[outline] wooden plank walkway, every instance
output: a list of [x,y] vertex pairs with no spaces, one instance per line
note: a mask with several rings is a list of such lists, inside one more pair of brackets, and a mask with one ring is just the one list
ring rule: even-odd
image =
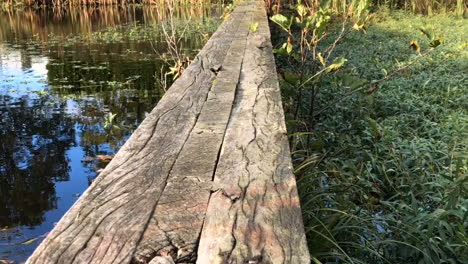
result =
[[[142,263],[252,264],[310,263],[295,180],[292,169],[280,93],[272,51],[268,23],[263,1],[250,0],[238,4],[228,20],[223,23],[179,79],[173,85],[104,170],[76,203],[66,214],[28,260],[28,264],[69,263]],[[256,32],[249,30],[251,23],[259,23]]]

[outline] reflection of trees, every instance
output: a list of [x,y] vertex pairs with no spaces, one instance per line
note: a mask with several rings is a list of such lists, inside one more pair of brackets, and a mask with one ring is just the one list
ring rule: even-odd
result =
[[[10,95],[0,95],[0,226],[37,225],[43,221],[45,212],[56,207],[55,181],[69,181],[69,159],[81,158],[82,152],[74,156],[68,151],[73,144],[79,144],[86,156],[94,157],[99,154],[113,154],[152,109],[161,95],[156,87],[154,75],[160,71],[163,63],[155,59],[154,48],[161,53],[166,49],[163,45],[125,38],[118,42],[102,43],[82,41],[67,45],[55,41],[44,42],[50,35],[63,36],[91,33],[108,27],[137,22],[149,25],[165,19],[166,12],[155,12],[154,7],[112,7],[64,9],[10,10],[0,13],[0,42],[6,41],[19,50],[22,69],[29,70],[33,67],[35,56],[48,54],[46,92],[36,99],[23,90],[26,85],[19,84],[19,93],[24,94],[21,98],[15,98]],[[177,18],[209,17],[210,7],[176,7]],[[196,31],[187,34],[186,47],[191,50],[202,46],[202,36]],[[110,113],[116,114],[113,124],[104,128],[104,117]],[[91,172],[104,165],[95,161],[83,163]],[[24,41],[32,38],[40,41]],[[12,43],[13,38],[19,40]]]
[[27,97],[17,99],[0,94],[0,226],[29,225],[36,225],[41,223],[45,212],[56,207],[56,199],[53,181],[67,181],[69,176],[69,166],[65,153],[74,141],[74,131],[72,123],[64,117],[64,104],[57,103],[50,105],[45,98],[33,100]]

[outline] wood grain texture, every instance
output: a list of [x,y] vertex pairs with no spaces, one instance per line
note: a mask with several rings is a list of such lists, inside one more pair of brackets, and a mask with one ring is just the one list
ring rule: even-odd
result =
[[217,264],[230,263],[234,264],[253,263],[271,264],[290,263],[310,263],[305,237],[295,179],[292,170],[281,99],[271,47],[268,25],[262,1],[258,3],[252,22],[259,22],[258,30],[249,34],[242,67],[240,81],[236,95],[236,102],[227,129],[215,174],[213,193],[210,198],[198,251],[197,264]]
[[204,105],[193,129],[172,169],[164,191],[159,200],[149,225],[136,252],[137,259],[144,260],[163,253],[170,255],[172,259],[179,262],[184,261],[194,263],[197,244],[203,223],[210,194],[213,175],[226,128],[230,116],[240,72],[242,57],[245,49],[248,25],[240,21],[236,36],[232,42],[226,57]]
[[[106,168],[61,220],[28,260],[27,264],[84,263],[160,263],[249,263],[309,263],[296,185],[292,170],[280,94],[266,16],[262,1],[250,0],[237,5],[229,19],[223,23],[179,79],[174,83],[158,104],[133,134]],[[248,31],[252,22],[260,22],[256,32]]]
[[[241,6],[234,11],[229,20],[222,24],[192,63],[175,83],[116,155],[112,161],[62,219],[29,259],[27,263],[45,264],[50,263],[125,263],[136,262],[144,263],[157,254],[173,255],[172,248],[178,248],[176,255],[192,259],[194,245],[198,239],[202,224],[200,220],[192,222],[181,220],[178,213],[187,209],[191,204],[183,208],[183,202],[176,203],[176,199],[184,194],[173,197],[174,204],[168,208],[167,204],[171,201],[165,191],[171,192],[174,185],[183,180],[179,172],[186,163],[193,169],[203,170],[201,166],[213,165],[208,174],[211,182],[215,161],[219,152],[220,140],[217,150],[214,142],[208,149],[207,160],[198,159],[204,164],[193,162],[193,156],[202,152],[198,149],[191,153],[182,153],[183,149],[190,150],[196,148],[198,135],[200,129],[210,130],[207,123],[205,127],[197,120],[203,120],[202,110],[208,108],[207,98],[217,92],[213,84],[217,74],[211,69],[222,64],[232,43],[238,36],[239,27],[249,6]],[[181,225],[189,224],[181,234],[182,241],[173,241],[167,226],[179,220]],[[208,198],[210,188],[192,181],[180,188],[194,189],[198,185]],[[203,208],[192,207],[192,210],[201,210],[197,218],[204,214]],[[202,179],[205,175],[187,175]],[[155,215],[160,216],[159,222],[153,221]],[[169,179],[173,173],[177,174],[173,179]],[[172,213],[174,218],[169,217],[168,211]],[[176,206],[180,206],[179,211],[175,210]],[[175,224],[171,230],[177,230]],[[188,229],[193,228],[193,235]]]

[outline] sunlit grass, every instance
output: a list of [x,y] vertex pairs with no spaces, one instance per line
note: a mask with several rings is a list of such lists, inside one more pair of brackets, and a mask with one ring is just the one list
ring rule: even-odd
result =
[[[467,224],[468,170],[467,158],[468,148],[468,75],[468,24],[461,18],[448,15],[419,16],[399,11],[384,13],[380,10],[375,16],[375,23],[367,29],[367,34],[355,32],[337,48],[335,56],[347,57],[348,63],[340,72],[326,77],[318,84],[321,88],[318,107],[328,106],[347,89],[345,80],[349,75],[367,79],[379,79],[406,62],[415,58],[418,54],[409,47],[412,40],[419,40],[423,52],[429,48],[420,28],[429,29],[444,39],[444,43],[427,58],[422,60],[383,84],[375,91],[348,97],[319,116],[313,129],[310,144],[306,146],[307,135],[299,136],[293,148],[295,167],[301,169],[297,174],[303,212],[310,251],[315,258],[323,263],[461,263],[468,254]],[[295,93],[284,87],[285,102],[292,102],[287,98]],[[337,33],[332,31],[329,37],[332,41]]]

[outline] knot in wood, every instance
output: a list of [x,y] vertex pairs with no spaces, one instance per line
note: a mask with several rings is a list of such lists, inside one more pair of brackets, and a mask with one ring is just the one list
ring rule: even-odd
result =
[[256,47],[261,49],[266,47],[269,46],[269,42],[267,38],[265,36],[259,35],[255,35],[253,38],[252,42]]
[[242,191],[240,190],[233,190],[229,192],[225,190],[221,190],[222,195],[230,199],[232,203],[234,203],[241,198],[242,194]]
[[217,65],[213,65],[210,69],[212,72],[216,74],[222,69],[222,65],[220,64],[215,64]]

